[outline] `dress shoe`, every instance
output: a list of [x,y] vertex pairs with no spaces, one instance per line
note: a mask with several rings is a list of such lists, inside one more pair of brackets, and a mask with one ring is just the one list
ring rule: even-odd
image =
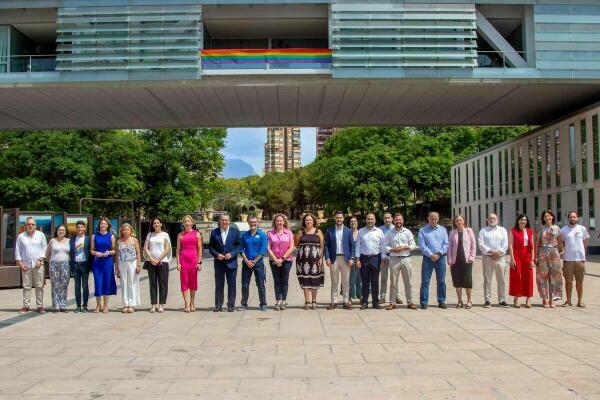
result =
[[408,310],[409,309],[416,310],[418,308],[416,304],[412,303],[411,303],[407,305]]
[[352,304],[350,301],[345,304],[344,305],[344,309],[351,310],[352,310]]
[[421,304],[420,307],[420,309],[425,310],[427,310],[428,306],[427,304]]
[[363,310],[367,309],[368,307],[369,306],[365,303],[361,303],[360,309]]
[[228,312],[234,312],[234,307],[232,306],[228,306],[227,309]]
[[332,310],[337,308],[337,304],[334,303],[330,304],[327,308],[327,310]]
[[396,305],[392,303],[390,303],[386,308],[386,310],[392,310],[396,309]]
[[215,307],[213,310],[213,312],[221,312],[223,311],[222,307]]
[[379,304],[375,304],[371,307],[374,309],[381,309],[381,308]]
[[403,302],[400,298],[396,298],[396,304],[401,305],[403,304]]
[[447,305],[444,303],[439,303],[438,306],[438,308],[443,309],[447,309]]

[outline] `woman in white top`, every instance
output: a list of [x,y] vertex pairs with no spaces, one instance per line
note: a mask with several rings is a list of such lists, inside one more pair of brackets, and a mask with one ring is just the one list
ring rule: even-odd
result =
[[134,306],[140,305],[139,276],[141,269],[141,256],[139,242],[133,235],[133,230],[130,224],[126,223],[119,228],[119,239],[117,245],[117,252],[116,263],[117,275],[120,279],[123,306],[122,313],[134,313]]
[[149,232],[145,242],[144,251],[146,258],[145,267],[148,271],[150,290],[151,305],[150,313],[157,311],[161,314],[164,310],[163,306],[167,303],[166,302],[168,292],[169,264],[172,254],[172,249],[170,239],[167,233],[162,231],[162,221],[158,218],[154,218],[151,223],[153,231]]
[[55,312],[66,312],[67,300],[67,290],[70,277],[69,255],[70,249],[69,239],[67,237],[67,231],[65,225],[59,225],[56,229],[54,238],[50,240],[47,250],[47,257],[50,261],[49,273],[52,285],[52,291],[51,289],[53,303],[55,308]]

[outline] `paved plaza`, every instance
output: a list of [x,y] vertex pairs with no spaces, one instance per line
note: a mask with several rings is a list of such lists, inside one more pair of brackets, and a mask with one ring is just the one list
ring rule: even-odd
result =
[[[600,258],[589,264],[585,283],[587,308],[542,309],[537,298],[532,309],[483,308],[481,261],[478,257],[474,268],[474,309],[454,309],[455,295],[447,273],[449,309],[407,310],[327,310],[330,278],[326,276],[326,287],[319,291],[320,308],[316,311],[303,311],[303,297],[293,269],[287,310],[262,312],[256,309],[257,293],[252,282],[249,312],[211,313],[214,283],[211,260],[207,260],[199,277],[198,312],[188,314],[181,312],[178,272],[171,270],[168,312],[150,314],[147,310],[149,292],[146,271],[142,271],[142,310],[126,316],[120,312],[120,296],[112,297],[110,314],[29,314],[21,316],[16,311],[21,305],[21,289],[0,290],[0,399],[98,399],[107,400],[136,399],[328,399],[369,399],[600,399]],[[268,299],[273,303],[272,279],[268,273]],[[51,302],[48,281],[45,298],[47,305]],[[413,257],[415,267],[421,263],[418,257]],[[69,286],[71,309],[73,292]]]

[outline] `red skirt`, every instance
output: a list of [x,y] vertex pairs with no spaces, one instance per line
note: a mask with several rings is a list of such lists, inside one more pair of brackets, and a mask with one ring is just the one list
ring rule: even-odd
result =
[[534,269],[530,267],[531,263],[531,250],[528,248],[524,248],[520,250],[516,250],[514,255],[516,268],[510,268],[509,295],[519,297],[533,297]]

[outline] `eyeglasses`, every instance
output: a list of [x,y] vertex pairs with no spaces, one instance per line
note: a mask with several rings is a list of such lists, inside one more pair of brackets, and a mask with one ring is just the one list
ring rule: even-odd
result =
[[523,219],[518,220],[521,222],[526,222],[529,220],[523,218]]

